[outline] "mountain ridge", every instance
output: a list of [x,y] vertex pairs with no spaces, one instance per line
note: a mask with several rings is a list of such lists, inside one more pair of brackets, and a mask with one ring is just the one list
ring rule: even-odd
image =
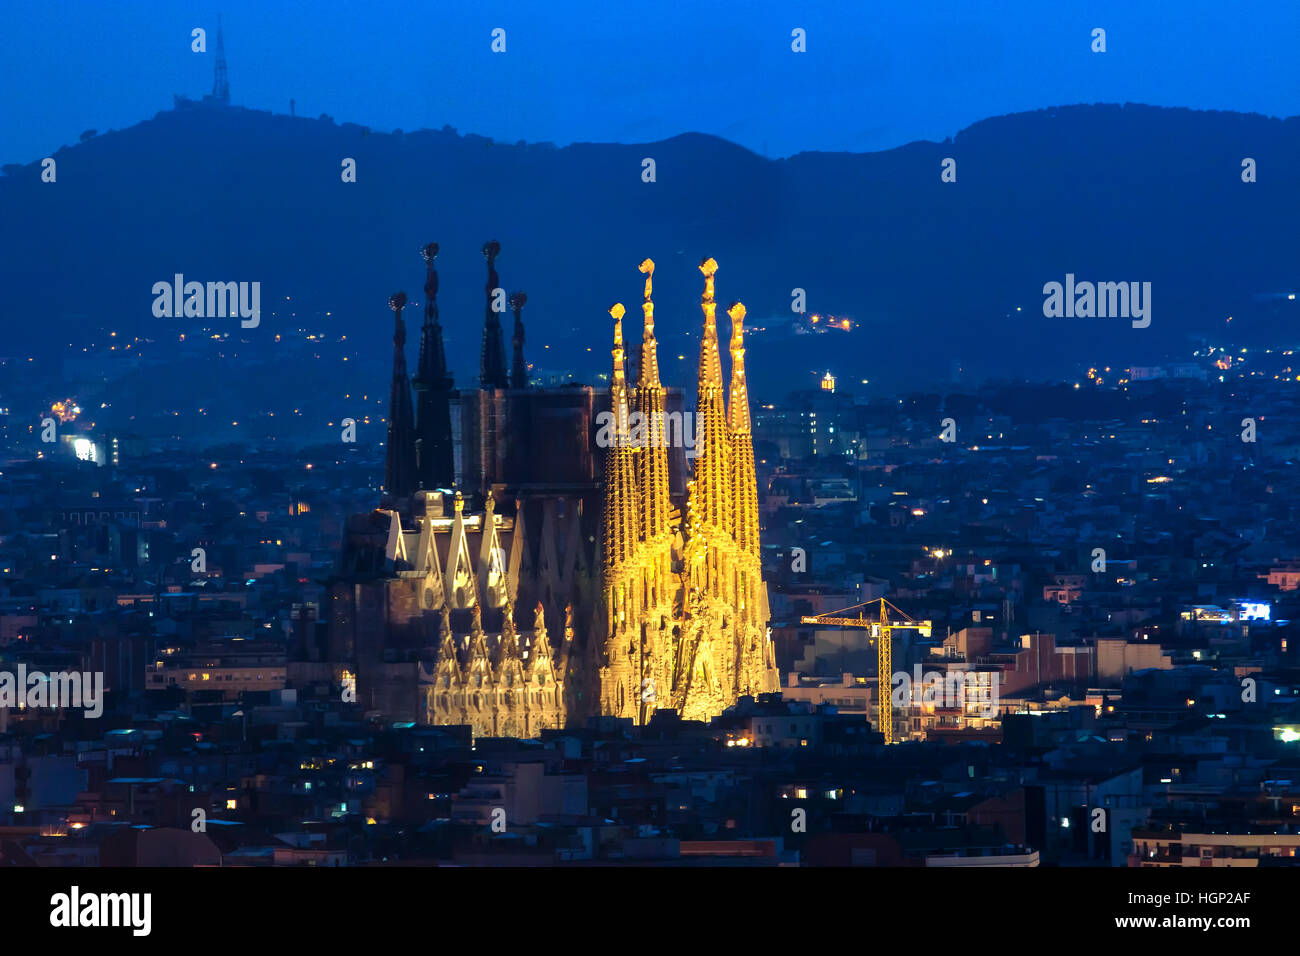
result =
[[[848,381],[942,380],[958,365],[969,375],[1062,374],[1093,356],[1138,365],[1223,331],[1226,315],[1266,337],[1283,331],[1282,318],[1250,315],[1252,293],[1300,285],[1293,224],[1300,214],[1300,119],[1127,104],[1070,105],[980,120],[943,142],[921,140],[873,153],[806,152],[771,160],[712,134],[690,132],[647,144],[506,144],[454,129],[374,132],[359,124],[195,104],[57,150],[57,183],[40,183],[40,162],[5,168],[0,187],[8,253],[0,263],[0,322],[12,352],[54,353],[65,347],[48,330],[99,325],[135,335],[159,330],[150,309],[152,284],[180,272],[199,281],[261,280],[264,306],[287,301],[330,331],[357,337],[377,357],[390,350],[387,294],[404,287],[417,299],[423,279],[420,245],[440,241],[441,310],[458,383],[475,376],[483,309],[482,241],[499,239],[501,283],[527,292],[528,359],[543,369],[573,369],[587,379],[608,365],[608,304],[640,294],[639,261],[655,257],[658,330],[665,349],[698,349],[700,258],[717,258],[719,301],[744,300],[758,329],[749,342],[750,379],[771,389],[812,383],[811,376],[828,367]],[[1071,271],[1082,279],[1153,282],[1153,325],[1140,331],[1113,319],[1044,319],[1041,287]],[[848,334],[795,335],[790,302],[804,288],[809,311],[849,316],[858,327]],[[1259,163],[1259,183],[1242,183],[1240,162],[1248,155]],[[957,182],[940,182],[941,160],[957,160]],[[357,160],[357,183],[340,181],[343,158]],[[656,182],[641,181],[644,158],[655,159]],[[259,330],[231,330],[255,343]]]

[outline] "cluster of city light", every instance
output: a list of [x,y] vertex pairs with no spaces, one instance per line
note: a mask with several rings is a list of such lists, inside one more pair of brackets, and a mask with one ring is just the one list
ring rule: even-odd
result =
[[823,316],[819,314],[813,314],[809,316],[809,322],[820,329],[851,331],[853,324],[850,319],[836,317],[831,315]]
[[82,410],[75,399],[70,398],[60,401],[56,401],[51,407],[51,413],[58,417],[60,421],[64,423],[74,421]]

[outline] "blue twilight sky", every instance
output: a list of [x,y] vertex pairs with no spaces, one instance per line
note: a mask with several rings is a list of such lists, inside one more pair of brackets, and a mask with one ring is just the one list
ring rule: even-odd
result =
[[[507,140],[644,142],[692,130],[716,134],[773,157],[808,150],[876,151],[918,139],[942,139],[988,116],[1071,103],[1122,102],[1293,115],[1300,112],[1300,0],[919,0],[828,2],[809,0],[565,0],[561,2],[394,0],[0,0],[0,163],[31,162],[76,139],[83,130],[127,127],[171,106],[173,92],[196,96],[210,91],[218,11],[223,14],[233,104],[287,113],[293,97],[299,115],[334,117],[384,130],[444,126]],[[190,31],[198,25],[209,29],[207,54],[190,52]],[[1089,51],[1094,27],[1108,31],[1105,55]],[[490,52],[491,30],[506,29],[506,54]],[[807,53],[791,52],[791,29],[807,31]]]

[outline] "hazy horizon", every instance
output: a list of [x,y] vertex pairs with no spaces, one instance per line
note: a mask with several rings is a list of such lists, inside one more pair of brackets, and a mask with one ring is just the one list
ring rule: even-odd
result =
[[[795,8],[770,0],[747,4],[743,20],[731,19],[726,4],[705,1],[689,11],[612,9],[584,0],[545,10],[509,1],[491,9],[412,9],[393,0],[368,3],[363,22],[330,5],[287,3],[270,10],[250,0],[225,0],[218,10],[204,4],[147,1],[116,10],[76,2],[13,14],[0,41],[0,83],[34,93],[0,100],[0,127],[7,131],[1,163],[29,163],[76,141],[84,130],[128,127],[170,107],[173,93],[198,98],[211,90],[218,12],[222,15],[233,105],[287,114],[294,98],[298,116],[328,115],[381,130],[452,127],[501,141],[631,143],[653,142],[692,132],[718,136],[772,159],[809,151],[877,152],[920,140],[941,142],[982,119],[1068,105],[1124,103],[1250,113],[1279,118],[1295,115],[1300,69],[1288,39],[1300,35],[1300,5],[1255,2],[1238,5],[1229,20],[1208,0],[1181,3],[1177,20],[1112,2],[1047,9],[1027,0],[978,6],[950,0],[918,9],[839,9],[832,3]],[[207,29],[207,52],[191,52],[191,29]],[[1094,28],[1107,30],[1105,54],[1090,49]],[[790,50],[794,28],[806,31],[806,53]],[[506,52],[491,52],[491,33],[506,30]]]

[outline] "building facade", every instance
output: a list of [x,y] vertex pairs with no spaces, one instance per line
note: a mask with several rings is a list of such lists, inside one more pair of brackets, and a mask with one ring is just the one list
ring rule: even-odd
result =
[[[779,689],[760,564],[757,492],[744,361],[744,305],[731,305],[730,384],[723,384],[712,259],[701,264],[703,324],[693,448],[682,448],[683,431],[668,426],[681,401],[659,378],[652,295],[653,262],[644,261],[643,337],[635,383],[628,379],[622,305],[613,306],[612,374],[607,394],[584,386],[531,388],[523,355],[522,292],[508,298],[516,316],[510,373],[495,300],[505,301],[494,266],[500,246],[490,242],[484,249],[489,272],[479,388],[456,392],[449,387],[437,319],[435,245],[426,246],[426,303],[414,413],[406,379],[401,293],[389,301],[396,314],[394,370],[384,493],[379,509],[350,519],[339,570],[332,581],[324,654],[356,674],[358,702],[385,715],[432,724],[468,724],[475,736],[531,736],[602,714],[645,722],[656,709],[672,708],[688,719],[708,719],[742,697]],[[686,455],[694,452],[694,470],[687,481]]]

